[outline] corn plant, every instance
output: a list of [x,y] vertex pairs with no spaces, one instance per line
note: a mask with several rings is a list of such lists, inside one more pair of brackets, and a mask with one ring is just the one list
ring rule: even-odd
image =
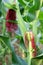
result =
[[[13,0],[9,1],[11,0],[7,1],[9,0],[0,0],[0,65],[43,65],[43,0],[14,0],[16,1]],[[17,49],[15,52],[15,47]]]

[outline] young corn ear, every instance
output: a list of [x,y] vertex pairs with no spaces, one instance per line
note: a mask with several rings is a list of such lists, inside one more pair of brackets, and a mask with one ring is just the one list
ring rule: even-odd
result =
[[[36,46],[33,33],[31,32],[27,32],[26,34],[25,32],[24,39],[25,46],[28,50],[29,44],[31,41],[31,45],[32,51],[31,49],[32,55],[32,57],[35,57],[37,54]],[[29,35],[29,36],[28,37],[28,35]],[[28,40],[28,38],[29,38],[29,39]]]

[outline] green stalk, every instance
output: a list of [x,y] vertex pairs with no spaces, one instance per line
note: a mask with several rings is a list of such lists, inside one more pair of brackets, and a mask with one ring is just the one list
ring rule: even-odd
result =
[[[27,32],[25,24],[23,19],[20,13],[18,1],[16,3],[17,12],[18,24],[20,28],[23,38],[24,40],[24,36],[25,32]],[[28,56],[28,60],[27,58],[28,64],[29,65],[31,65],[32,54],[31,49],[32,51],[31,45],[31,41],[29,44],[29,49],[28,47],[29,54],[27,54]],[[28,33],[28,40],[30,40],[30,35]]]
[[25,24],[20,12],[18,1],[16,3],[17,12],[18,24],[20,28],[22,36],[24,37],[25,32],[27,31],[26,28]]
[[31,41],[29,43],[29,52],[28,57],[29,61],[28,59],[28,65],[31,65],[32,54],[32,50]]
[[34,21],[33,22],[33,31],[35,38],[36,43],[37,41],[37,24],[40,11],[41,5],[42,7],[42,2],[43,0],[40,0],[40,7],[38,11],[36,13],[36,17]]
[[30,37],[30,36],[28,31],[27,36],[29,41],[28,52],[30,53],[27,53],[28,57],[28,65],[31,65],[32,53],[32,47]]

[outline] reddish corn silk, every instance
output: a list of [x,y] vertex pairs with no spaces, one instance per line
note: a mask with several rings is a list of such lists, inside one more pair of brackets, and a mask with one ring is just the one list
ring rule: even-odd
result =
[[32,56],[35,57],[37,54],[36,45],[34,40],[34,36],[32,32],[30,32],[31,41],[32,45],[33,52]]
[[25,32],[24,39],[25,46],[27,49],[29,45],[29,41],[27,35],[30,34],[30,38],[32,49],[32,55],[34,58],[37,54],[36,46],[33,33],[31,32],[27,32],[26,34]]
[[16,20],[16,11],[12,10],[13,9],[9,9],[7,13],[6,20]]
[[9,20],[13,21],[11,20],[16,20],[16,11],[15,11],[11,9],[9,9],[6,16],[6,27],[9,32],[13,32],[11,31],[19,29],[18,28],[18,27],[17,23],[15,23],[9,22]]
[[14,27],[14,30],[17,30],[18,27],[16,23],[15,23],[13,27]]
[[11,31],[16,30],[18,29],[18,25],[16,23],[6,22],[6,27],[9,32],[13,32]]

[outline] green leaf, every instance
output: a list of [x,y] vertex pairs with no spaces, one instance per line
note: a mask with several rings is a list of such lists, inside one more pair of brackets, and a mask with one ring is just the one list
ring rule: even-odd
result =
[[2,1],[1,7],[1,11],[4,18],[6,17],[6,11],[5,6]]
[[43,59],[43,53],[39,55],[34,58],[35,59]]
[[14,3],[13,5],[8,3],[4,3],[5,6],[10,9],[17,10],[16,5]]
[[34,12],[39,9],[40,5],[40,0],[34,0],[34,6],[32,6],[29,10],[29,12],[35,13]]
[[40,20],[40,27],[38,27],[38,29],[41,33],[40,43],[42,43],[43,45],[43,20]]
[[43,44],[43,39],[40,39],[41,44]]
[[34,1],[32,0],[26,0],[24,1],[30,2]]
[[24,0],[18,0],[20,4],[24,7],[25,5],[26,4],[22,1]]
[[40,11],[39,18],[39,20],[43,20],[43,11]]
[[43,61],[43,59],[32,59],[32,61],[31,65],[42,65]]

